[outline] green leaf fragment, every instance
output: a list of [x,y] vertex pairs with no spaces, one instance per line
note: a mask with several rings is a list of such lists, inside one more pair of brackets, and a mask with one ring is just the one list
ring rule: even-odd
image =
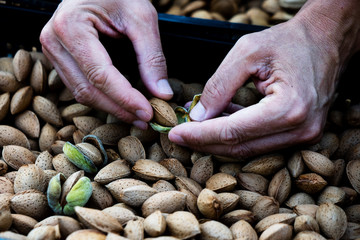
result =
[[66,142],[63,147],[63,151],[69,160],[71,162],[76,166],[81,169],[88,173],[92,173],[92,174],[97,172],[97,168],[91,160],[85,155],[75,146],[69,142]]

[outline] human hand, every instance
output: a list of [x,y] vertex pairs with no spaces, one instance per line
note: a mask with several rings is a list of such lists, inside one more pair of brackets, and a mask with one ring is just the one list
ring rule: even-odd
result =
[[104,1],[82,0],[75,1],[63,0],[52,17],[43,29],[40,38],[44,53],[53,64],[59,75],[65,84],[72,92],[78,102],[107,112],[126,122],[131,123],[140,128],[145,129],[148,121],[152,118],[152,109],[148,101],[138,90],[134,89],[124,76],[114,67],[107,51],[99,40],[99,32],[115,38],[125,35],[131,40],[135,50],[139,67],[140,75],[150,93],[157,97],[167,100],[171,98],[173,93],[167,81],[167,74],[165,58],[162,51],[158,27],[157,14],[149,0],[130,1],[126,0],[114,0]]
[[[247,35],[241,38],[227,55],[215,73],[207,83],[202,94],[200,101],[190,113],[190,117],[197,122],[184,123],[173,128],[169,133],[169,139],[177,144],[190,147],[198,151],[237,157],[247,157],[260,154],[305,142],[311,143],[320,139],[330,105],[336,88],[338,77],[348,57],[354,50],[354,43],[356,39],[354,35],[341,40],[342,30],[338,27],[331,29],[335,25],[328,19],[330,25],[326,25],[326,21],[322,22],[323,26],[331,28],[327,33],[326,28],[316,28],[309,15],[304,14],[285,23],[277,25],[264,31]],[[229,104],[237,89],[245,83],[249,78],[253,80],[257,88],[264,96],[260,103],[244,108]],[[231,115],[218,117],[223,111],[233,111]],[[351,25],[347,24],[347,36],[350,31]],[[326,10],[324,6],[316,9]],[[334,35],[330,34],[334,31],[339,31]],[[353,20],[354,25],[359,21]],[[358,25],[354,32],[358,32]]]

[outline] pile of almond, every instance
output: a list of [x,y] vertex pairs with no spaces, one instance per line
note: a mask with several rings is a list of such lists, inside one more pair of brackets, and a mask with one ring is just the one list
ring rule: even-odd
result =
[[165,13],[174,15],[189,16],[189,17],[206,19],[231,22],[266,26],[270,26],[282,22],[284,22],[292,18],[301,7],[305,4],[306,0],[153,0],[152,2],[156,9],[161,13]]
[[[217,239],[360,239],[360,135],[360,106],[348,100],[341,110],[332,108],[328,116],[328,123],[321,141],[313,146],[300,146],[247,159],[238,159],[193,151],[170,142],[166,134],[157,132],[150,128],[144,131],[124,123],[110,115],[76,102],[44,55],[35,51],[19,50],[14,57],[0,57],[0,145],[1,149],[0,172],[0,238],[19,239]],[[49,205],[49,182],[56,176],[66,179],[79,178],[84,175],[90,180],[92,192],[88,201],[84,206],[76,205],[76,198],[72,199],[74,214],[57,216]],[[85,172],[71,162],[62,149],[68,142],[80,148],[83,138],[90,135],[100,139],[106,151],[107,159],[104,164],[104,157],[98,154],[91,157],[94,162],[98,161],[96,173]],[[177,79],[169,79],[175,93],[174,100],[168,104],[174,107],[191,100],[194,95],[202,92],[203,85],[198,83],[186,84]],[[256,103],[261,97],[250,82],[239,89],[232,101],[245,106]],[[65,191],[63,185],[58,191]],[[76,179],[71,186],[75,187]]]

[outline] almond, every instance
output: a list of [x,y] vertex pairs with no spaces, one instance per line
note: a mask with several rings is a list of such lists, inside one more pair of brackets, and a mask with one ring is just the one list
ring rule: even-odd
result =
[[20,146],[14,145],[8,145],[3,147],[2,154],[4,161],[11,167],[17,170],[22,166],[26,164],[31,164],[35,163],[36,158],[34,154],[28,149]]
[[28,136],[31,138],[39,138],[40,134],[40,123],[35,113],[29,110],[26,110],[15,117],[14,121],[14,125]]

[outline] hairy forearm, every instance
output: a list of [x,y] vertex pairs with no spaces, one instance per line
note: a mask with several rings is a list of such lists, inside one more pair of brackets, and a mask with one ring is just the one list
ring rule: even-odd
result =
[[360,0],[308,0],[307,2],[299,12],[295,19],[305,25],[305,26],[312,36],[314,38],[327,49],[338,56],[339,65],[343,65],[356,52],[360,50]]

